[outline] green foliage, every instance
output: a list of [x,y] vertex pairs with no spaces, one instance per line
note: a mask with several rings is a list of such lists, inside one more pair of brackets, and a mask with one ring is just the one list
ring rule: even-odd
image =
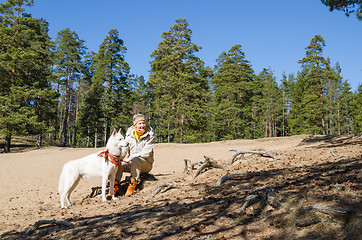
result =
[[162,34],[163,41],[158,44],[158,48],[151,55],[154,59],[151,63],[151,72],[148,83],[148,87],[152,93],[151,107],[151,111],[153,122],[159,141],[163,141],[188,142],[200,142],[206,140],[208,112],[206,108],[209,98],[209,93],[208,78],[210,74],[210,70],[204,66],[204,62],[194,55],[201,48],[191,41],[191,31],[188,27],[188,22],[184,19],[178,19],[175,24],[169,31]]
[[356,134],[358,134],[362,132],[362,85],[359,85],[358,90],[355,96],[354,104],[354,110],[353,108],[354,113],[353,126],[354,127],[353,132]]
[[78,105],[81,76],[83,67],[82,58],[85,53],[84,41],[79,39],[78,34],[68,28],[59,31],[55,42],[56,44],[54,56],[55,60],[55,70],[56,78],[54,85],[57,89],[57,91],[60,95],[60,101],[58,107],[60,111],[60,120],[59,118],[60,126],[59,139],[62,146],[73,143],[69,142],[71,138],[68,134],[70,129],[75,127],[76,114],[78,111]]
[[314,134],[325,134],[325,95],[324,97],[325,90],[324,85],[327,79],[327,73],[328,63],[322,55],[323,49],[325,45],[324,39],[320,35],[316,35],[311,41],[309,46],[306,49],[306,57],[299,61],[302,66],[302,70],[298,75],[293,95],[293,105],[291,111],[290,121],[291,133],[294,134],[301,134],[305,133]]
[[186,19],[180,19],[166,32],[162,33],[162,40],[152,54],[151,73],[148,80],[141,76],[130,74],[130,67],[125,60],[126,48],[116,29],[111,29],[96,53],[91,52],[85,55],[86,49],[83,42],[75,32],[67,28],[59,32],[54,44],[49,40],[47,22],[42,19],[33,19],[22,7],[33,5],[33,1],[16,0],[0,3],[0,133],[5,135],[6,151],[10,151],[11,135],[51,133],[63,145],[98,146],[105,143],[111,129],[120,127],[125,129],[130,125],[132,114],[141,113],[146,115],[156,134],[156,141],[188,143],[230,139],[285,136],[304,133],[313,134],[335,134],[358,133],[362,131],[362,113],[361,85],[356,93],[352,93],[350,85],[341,76],[341,68],[337,62],[335,67],[330,67],[330,60],[323,57],[324,39],[317,34],[306,48],[306,56],[299,61],[301,68],[296,77],[291,73],[288,78],[284,73],[279,84],[271,69],[264,69],[256,76],[240,45],[234,45],[229,51],[220,53],[213,71],[196,55],[202,48],[191,41],[192,32]]
[[[119,34],[116,29],[112,29],[102,43],[97,54],[94,58],[92,64],[88,69],[94,69],[94,73],[91,79],[91,86],[85,97],[80,109],[80,116],[79,123],[82,131],[82,135],[88,137],[97,133],[105,132],[104,144],[110,133],[110,129],[117,128],[121,126],[125,128],[130,123],[133,98],[131,90],[131,84],[129,78],[129,74],[130,68],[124,57],[127,49],[124,45],[123,40],[119,38]],[[97,143],[96,138],[93,143]]]
[[324,5],[328,6],[330,11],[336,10],[341,11],[342,11],[349,17],[351,13],[356,13],[356,17],[360,20],[362,20],[362,1],[360,0],[342,0],[344,1],[338,0],[321,0],[321,1]]
[[259,128],[254,138],[257,137],[274,137],[278,136],[281,130],[282,123],[283,119],[283,107],[282,90],[277,85],[276,78],[273,74],[270,69],[263,69],[261,73],[258,75],[257,94],[254,95],[254,99],[256,108],[253,112],[257,114],[256,115],[257,122],[259,122],[258,126],[262,125],[263,129]]
[[31,6],[33,1],[19,1],[9,1],[0,4],[0,74],[1,78],[0,91],[0,100],[1,104],[0,113],[0,129],[1,133],[5,134],[7,141],[5,147],[5,152],[10,151],[10,141],[12,135],[35,134],[40,134],[46,131],[49,126],[49,122],[56,98],[55,92],[51,90],[49,81],[51,76],[50,68],[51,58],[50,51],[51,43],[48,34],[48,24],[42,19],[36,19],[25,13],[23,6]]
[[211,81],[213,94],[213,129],[216,140],[226,139],[249,138],[252,136],[251,121],[252,123],[252,98],[254,79],[254,72],[249,63],[245,58],[245,54],[241,49],[241,45],[235,45],[227,52],[222,53],[217,60],[217,64],[215,67],[213,77]]

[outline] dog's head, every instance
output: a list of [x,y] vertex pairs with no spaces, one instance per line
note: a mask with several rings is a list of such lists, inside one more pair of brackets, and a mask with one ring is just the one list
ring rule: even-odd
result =
[[125,139],[121,133],[121,129],[120,128],[118,132],[114,129],[107,143],[107,148],[110,153],[114,155],[121,156],[121,158],[123,158],[127,152],[127,147],[128,143],[125,140]]

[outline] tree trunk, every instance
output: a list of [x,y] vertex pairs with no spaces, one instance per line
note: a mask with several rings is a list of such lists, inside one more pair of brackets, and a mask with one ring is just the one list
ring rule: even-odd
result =
[[57,102],[55,112],[54,127],[54,133],[53,140],[56,141],[57,137],[57,130],[58,118],[59,106],[59,102]]
[[77,142],[77,131],[76,124],[78,116],[79,108],[79,96],[80,94],[78,89],[77,93],[76,104],[75,115],[74,126],[73,141],[73,146],[76,146]]
[[5,138],[4,152],[7,153],[11,152],[10,151],[11,145],[11,135],[6,135]]
[[90,145],[90,129],[88,125],[87,138],[87,142],[86,145],[88,149]]
[[321,121],[323,134],[324,135],[326,134],[325,121],[324,105],[323,100],[323,94],[322,89],[319,89],[320,95],[321,106],[322,112],[322,117]]
[[340,112],[339,101],[337,105],[338,105],[337,115],[337,119],[338,131],[338,135],[341,135],[341,131],[340,116]]
[[72,92],[70,88],[69,91],[69,99],[67,113],[66,122],[65,126],[67,129],[63,132],[65,133],[64,137],[66,140],[69,134],[69,138],[68,142],[70,146],[71,144],[71,136],[70,132],[71,133],[69,128],[70,124],[70,117],[72,101],[73,101],[72,98]]
[[67,137],[68,133],[67,134],[68,128],[67,123],[68,109],[66,105],[65,110],[64,116],[63,127],[62,135],[64,135],[61,138],[61,145],[64,146],[65,146],[67,141]]
[[42,144],[42,138],[43,140],[42,133],[41,133],[37,135],[37,147],[40,148]]
[[63,113],[65,110],[65,109],[64,107],[64,111],[62,110],[60,111],[59,124],[59,135],[58,137],[59,143],[62,143],[62,139],[63,131],[62,132],[63,124]]
[[94,147],[97,148],[97,130],[96,128],[94,139]]

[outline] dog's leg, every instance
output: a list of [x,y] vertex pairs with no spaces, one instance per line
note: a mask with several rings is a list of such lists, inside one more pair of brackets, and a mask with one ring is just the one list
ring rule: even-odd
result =
[[[103,202],[107,201],[106,196],[106,186],[108,179],[108,177],[109,173],[104,173],[103,171],[102,180],[102,200]],[[110,190],[111,192],[111,189]]]
[[58,186],[58,190],[60,197],[61,208],[66,208],[65,204],[64,206],[64,201],[65,197],[64,190],[65,178],[64,180],[65,170],[63,169],[60,176]]
[[70,206],[72,205],[69,198],[70,198],[70,196],[72,192],[78,184],[81,178],[79,175],[78,177],[74,182],[70,189],[68,190],[68,194],[66,195],[66,199],[69,206]]
[[66,208],[65,201],[65,199],[69,207],[71,204],[71,203],[69,199],[70,194],[74,189],[77,185],[80,179],[79,173],[72,170],[69,166],[65,166],[63,169],[61,180],[61,181],[58,186],[62,186],[58,188],[62,191],[60,193],[61,201],[61,206],[62,208]]
[[109,191],[110,191],[112,200],[116,200],[117,199],[114,195],[114,188],[115,176],[116,172],[114,170],[113,172],[110,176],[109,178],[110,182],[110,186]]

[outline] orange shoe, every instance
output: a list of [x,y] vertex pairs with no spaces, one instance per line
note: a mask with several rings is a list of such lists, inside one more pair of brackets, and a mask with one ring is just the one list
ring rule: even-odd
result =
[[118,190],[118,186],[119,188],[118,183],[118,181],[115,180],[114,185],[113,193],[115,197],[117,192]]
[[[114,185],[113,194],[115,197],[118,190],[118,181],[115,180]],[[106,192],[108,192],[107,197],[111,197],[111,194],[110,189]]]
[[130,183],[125,194],[125,196],[129,196],[132,195],[137,185],[137,184],[136,180],[132,177],[130,177]]

